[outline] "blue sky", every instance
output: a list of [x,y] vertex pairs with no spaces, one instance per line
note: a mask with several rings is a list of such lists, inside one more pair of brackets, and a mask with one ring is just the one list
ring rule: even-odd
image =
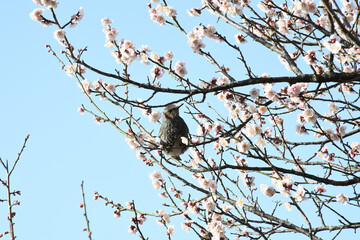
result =
[[[95,239],[136,239],[127,233],[127,228],[131,215],[127,214],[122,219],[115,219],[112,215],[112,209],[92,200],[94,190],[122,204],[135,199],[138,209],[161,209],[157,191],[153,189],[147,174],[154,170],[147,167],[135,158],[135,152],[129,149],[122,135],[109,125],[94,123],[90,115],[80,115],[76,110],[83,104],[90,106],[87,100],[78,87],[75,79],[66,76],[56,59],[47,52],[45,45],[50,44],[58,54],[61,49],[53,37],[54,25],[46,28],[30,19],[29,13],[38,6],[28,0],[22,2],[20,7],[13,1],[1,1],[0,8],[9,10],[0,15],[2,34],[0,45],[2,56],[1,70],[0,117],[0,157],[4,160],[14,161],[26,135],[31,135],[24,153],[13,175],[12,187],[23,194],[18,198],[22,205],[16,207],[15,228],[18,239],[58,240],[63,239],[86,239],[86,233],[81,231],[85,224],[79,205],[81,201],[80,182],[84,180],[87,199],[88,213]],[[149,20],[147,1],[93,1],[77,0],[75,1],[61,1],[56,11],[60,21],[64,22],[82,6],[86,15],[75,29],[66,29],[67,35],[76,47],[88,47],[86,58],[100,68],[110,71],[118,67],[107,49],[103,47],[105,40],[100,20],[105,16],[114,20],[113,26],[119,29],[119,38],[134,40],[137,47],[146,44],[161,54],[172,49],[177,60],[188,61],[188,71],[196,77],[205,79],[214,75],[214,69],[209,68],[202,58],[192,53],[183,35],[171,27],[162,27]],[[288,74],[277,61],[276,67],[268,63],[272,53],[249,48],[245,53],[252,68],[258,74],[268,72],[272,75]],[[7,230],[6,208],[4,203],[0,203],[0,233]],[[176,6],[180,16],[186,17],[185,9],[198,6],[187,0]],[[184,25],[190,30],[200,20],[188,17]],[[148,70],[141,68],[132,76],[146,78]],[[162,233],[166,231],[163,227],[150,228],[153,224],[143,230]],[[232,69],[243,75],[239,62],[230,64]],[[204,24],[211,23],[217,27],[215,19],[205,19]],[[98,78],[95,74],[88,74],[92,81]],[[178,225],[176,232],[182,232]],[[180,234],[177,239],[185,239]],[[156,132],[160,126],[154,126]],[[215,50],[218,55],[223,52]],[[231,31],[225,27],[223,31]],[[208,42],[208,46],[215,44]],[[5,176],[2,171],[0,177]]]

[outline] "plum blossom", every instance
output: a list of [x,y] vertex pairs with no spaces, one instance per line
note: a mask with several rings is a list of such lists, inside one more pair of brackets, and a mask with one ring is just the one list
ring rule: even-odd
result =
[[348,200],[349,202],[349,198],[345,195],[342,193],[338,194],[336,197],[336,201],[345,204],[343,205],[347,204]]
[[175,228],[174,225],[169,225],[168,229],[167,230],[166,234],[170,236],[173,236],[175,231],[174,228]]
[[310,65],[316,64],[315,63],[317,59],[316,58],[316,51],[313,49],[309,50],[308,50],[304,57],[303,57],[306,63]]
[[259,114],[261,114],[262,115],[266,113],[267,109],[267,107],[265,106],[260,106],[258,109]]
[[337,54],[340,50],[342,46],[340,42],[340,38],[335,34],[333,34],[327,39],[326,39],[322,42],[323,46],[329,50],[332,54]]
[[81,81],[82,82],[78,84],[79,88],[81,88],[85,93],[90,94],[91,92],[91,86],[92,88],[91,82],[87,79],[85,79]]
[[[155,21],[154,22],[159,24],[160,25],[165,25],[166,20],[165,19],[163,14],[156,9],[152,8],[149,11],[150,16],[151,20]],[[158,6],[163,6],[159,4]]]
[[186,63],[182,61],[178,61],[177,63],[176,61],[175,68],[174,68],[176,75],[177,73],[180,77],[184,77],[187,73],[186,66],[185,68]]
[[294,194],[294,196],[298,202],[300,202],[307,199],[305,196],[305,189],[300,185],[298,185],[297,190]]
[[290,97],[296,97],[300,95],[301,91],[301,85],[299,84],[293,84],[287,88],[287,93],[288,93]]
[[32,20],[41,22],[42,18],[42,13],[46,10],[42,8],[36,8],[38,9],[34,9],[30,14],[30,17]]
[[52,8],[57,8],[57,7],[59,3],[60,2],[58,2],[55,0],[41,0],[42,5],[49,9]]
[[299,124],[295,126],[295,130],[296,134],[300,135],[307,134],[308,134],[307,130],[304,125],[305,124]]
[[116,88],[114,84],[108,83],[105,85],[105,89],[110,93],[114,93],[116,90]]
[[279,59],[281,64],[283,64],[288,71],[291,71],[291,68],[288,62],[283,56],[279,55]]
[[256,139],[255,142],[258,147],[263,148],[266,146],[266,141],[261,137],[260,137]]
[[244,38],[246,37],[239,33],[234,36],[237,43],[240,44],[244,44],[248,41]]
[[163,184],[164,180],[162,177],[161,172],[160,172],[156,170],[154,171],[150,174],[149,173],[149,177],[152,181],[152,184],[155,189],[159,189],[163,188]]
[[170,6],[166,6],[164,7],[162,12],[169,17],[175,17],[177,15],[177,11],[172,7]]
[[327,190],[323,184],[319,184],[314,187],[314,188],[316,192],[321,193],[328,191]]
[[241,173],[241,177],[244,187],[248,188],[255,185],[254,181],[255,179],[255,177],[251,176],[250,176],[246,173]]
[[225,237],[225,227],[222,223],[221,221],[213,220],[207,224],[206,228],[212,235],[212,239],[215,240],[219,240]]
[[347,129],[346,125],[340,125],[337,129],[338,136],[339,134],[342,138],[346,133],[346,129]]
[[289,19],[279,19],[277,22],[277,23],[279,30],[282,34],[286,34],[289,33],[289,27],[290,23],[291,23]]
[[257,99],[259,96],[260,90],[256,88],[253,88],[250,92],[250,97],[253,99]]
[[243,141],[239,143],[237,143],[237,148],[239,152],[244,153],[248,152],[249,151],[251,147],[250,143],[247,142],[247,141]]
[[244,204],[244,200],[241,198],[237,198],[236,201],[235,205],[238,207],[241,207],[242,208]]
[[202,202],[202,206],[203,206],[205,210],[209,211],[209,212],[214,210],[216,205],[212,198],[210,197],[208,198],[207,198]]
[[169,52],[164,53],[164,58],[167,60],[171,61],[173,59],[174,55],[175,54],[171,51],[167,51]]
[[84,10],[81,6],[76,14],[72,15],[70,25],[71,28],[75,27],[82,19],[84,15]]
[[155,123],[161,118],[161,113],[158,111],[152,111],[151,114],[148,115],[149,121]]
[[273,197],[275,193],[275,189],[273,187],[269,186],[268,186],[265,184],[261,184],[260,186],[261,192],[265,195],[269,197]]
[[243,129],[244,134],[248,137],[253,137],[262,133],[260,132],[262,131],[260,126],[254,123],[248,123],[245,128],[246,129]]
[[273,183],[283,196],[287,197],[291,196],[290,190],[291,190],[294,183],[292,180],[290,175],[286,175],[280,180],[277,174],[275,172],[274,174]]
[[134,234],[139,230],[133,225],[130,225],[128,231],[129,233]]
[[288,210],[289,211],[293,210],[292,209],[291,204],[288,202],[287,201],[283,202],[283,204],[284,208]]
[[226,213],[230,211],[231,211],[232,207],[231,205],[223,204],[221,204],[220,207],[222,210],[223,211]]
[[197,8],[192,8],[189,10],[187,10],[188,15],[191,16],[197,16],[195,17],[200,16],[201,12],[201,10]]
[[182,222],[181,225],[181,227],[184,231],[189,232],[190,232],[191,228],[190,230],[191,222]]
[[199,213],[200,209],[200,207],[199,202],[195,202],[191,201],[187,204],[187,209],[188,209],[190,213]]
[[358,142],[352,142],[351,147],[352,147],[350,151],[349,150],[349,154],[351,157],[355,157],[355,156],[360,154],[360,143]]
[[102,26],[107,27],[109,25],[113,23],[112,19],[111,19],[107,17],[106,17],[102,19],[101,20]]
[[313,109],[308,108],[306,109],[302,112],[302,116],[303,116],[305,121],[308,122],[310,122],[315,123],[317,119],[317,116]]
[[164,70],[156,65],[151,69],[151,75],[154,79],[158,79],[162,77],[164,74]]
[[201,187],[206,190],[209,189],[213,192],[215,192],[217,188],[217,185],[216,180],[203,178],[199,178],[198,181]]
[[84,115],[84,110],[85,112],[84,108],[78,108],[78,112],[82,115]]
[[336,105],[337,104],[333,102],[328,105],[329,109],[329,111],[335,114],[336,113],[339,111],[339,107]]

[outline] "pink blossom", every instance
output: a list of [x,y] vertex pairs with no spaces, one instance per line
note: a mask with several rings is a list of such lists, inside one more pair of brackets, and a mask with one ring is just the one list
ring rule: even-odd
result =
[[190,231],[191,222],[182,222],[181,225],[182,229],[187,232],[191,232]]
[[314,188],[316,192],[321,193],[328,191],[327,190],[323,184],[319,184],[314,187]]
[[220,239],[224,238],[225,234],[225,228],[221,221],[213,220],[206,225],[206,229],[212,234],[212,239]]
[[84,115],[84,109],[82,108],[78,108],[78,112],[82,115]]
[[310,65],[316,64],[315,63],[317,59],[316,58],[316,51],[313,49],[309,50],[308,50],[304,57],[303,57],[306,63]]
[[177,11],[172,7],[170,6],[166,6],[164,7],[162,12],[169,17],[175,17],[177,15]]
[[233,207],[230,205],[225,204],[221,204],[220,207],[225,213],[229,212],[229,210],[230,212]]
[[43,5],[44,6],[49,9],[52,8],[57,8],[58,4],[59,3],[55,0],[41,0],[41,1]]
[[274,90],[270,90],[266,91],[264,95],[265,95],[265,97],[272,101],[277,101],[279,96],[278,95]]
[[33,0],[34,3],[38,5],[43,6],[42,0]]
[[169,225],[168,229],[167,230],[166,234],[170,236],[173,236],[174,232],[175,232],[174,227],[174,225]]
[[294,196],[298,202],[300,202],[307,199],[305,196],[305,189],[300,185],[298,185],[297,190],[294,194]]
[[347,129],[346,125],[342,124],[344,125],[339,126],[337,130],[338,136],[339,134],[342,138],[346,133],[346,129]]
[[205,46],[205,44],[203,44],[201,39],[196,37],[192,35],[194,33],[190,32],[188,35],[188,42],[190,46],[193,50],[195,52],[199,52],[201,48],[204,48]]
[[262,115],[266,113],[267,109],[267,107],[265,106],[261,106],[258,108],[258,112]]
[[244,44],[248,41],[244,38],[246,37],[239,33],[234,36],[237,43],[240,44]]
[[145,161],[147,159],[144,153],[143,153],[139,151],[136,152],[136,157],[141,160]]
[[290,21],[289,19],[279,19],[277,22],[277,23],[279,30],[282,34],[286,34],[289,33],[289,29]]
[[118,209],[114,211],[114,217],[116,218],[120,218],[121,216],[120,209],[119,211]]
[[99,126],[101,122],[101,118],[93,116],[95,117],[93,118],[95,123],[97,123]]
[[293,210],[292,209],[291,204],[288,202],[287,201],[283,202],[284,209],[285,208],[289,211]]
[[106,17],[102,19],[101,20],[102,26],[107,27],[109,25],[113,23],[112,19],[111,19],[107,17]]
[[336,201],[345,204],[343,205],[347,204],[348,200],[349,202],[349,198],[345,195],[342,193],[338,194],[336,197]]
[[313,109],[307,108],[309,109],[305,109],[302,114],[302,117],[303,115],[305,121],[308,122],[310,122],[315,123],[317,119],[317,116]]
[[129,233],[134,234],[137,232],[137,228],[133,225],[130,225],[128,231]]
[[187,10],[188,15],[191,16],[200,16],[201,12],[201,10],[197,8],[192,8],[189,10]]
[[164,73],[164,70],[161,68],[155,65],[151,70],[151,75],[154,79],[158,79],[162,77]]
[[244,204],[244,202],[242,198],[237,198],[236,201],[235,205],[238,207],[242,208]]
[[295,97],[299,96],[301,91],[301,87],[300,84],[295,84],[291,85],[291,86],[287,88],[287,93],[290,95],[288,96]]
[[149,117],[149,121],[155,123],[161,118],[161,113],[158,111],[152,111],[150,115],[147,117]]
[[262,131],[260,126],[256,124],[252,123],[248,123],[245,128],[246,129],[243,129],[244,134],[248,137],[253,137],[257,135],[261,134]]
[[161,172],[160,172],[156,170],[153,171],[153,172],[149,174],[149,177],[151,180],[155,180],[162,179],[162,175]]
[[253,99],[257,99],[259,96],[260,90],[256,88],[253,88],[250,92],[250,97]]
[[178,61],[175,65],[175,73],[177,73],[180,77],[184,77],[187,73],[187,71],[185,65],[186,63],[182,61]]
[[255,177],[251,176],[250,176],[246,173],[241,173],[241,177],[243,184],[246,188],[248,188],[255,185],[255,182],[254,184]]
[[70,27],[72,28],[76,26],[82,19],[84,15],[84,9],[81,7],[80,7],[77,13],[72,16],[71,19]]
[[173,59],[174,55],[175,54],[171,51],[167,51],[169,52],[164,53],[164,58],[167,60],[171,61]]
[[257,138],[255,142],[258,147],[263,148],[267,145],[266,144],[265,140],[261,137],[260,137],[258,138]]
[[46,10],[42,8],[36,8],[38,9],[34,9],[30,14],[30,17],[32,20],[41,22],[42,18],[42,13]]
[[107,85],[106,83],[105,89],[110,93],[114,93],[116,89],[115,85],[114,85],[110,83],[108,83]]
[[342,46],[340,42],[340,38],[335,34],[334,34],[329,37],[329,38],[324,40],[322,43],[331,53],[336,54],[340,51]]
[[275,189],[274,188],[270,186],[270,187],[264,184],[262,184],[260,185],[261,191],[264,195],[265,195],[269,197],[273,197],[275,193]]
[[244,153],[248,152],[250,149],[251,145],[246,141],[241,141],[243,142],[237,143],[237,148],[239,152]]
[[301,135],[305,134],[309,134],[308,133],[304,125],[303,124],[299,124],[295,126],[296,135],[297,134]]
[[339,111],[339,107],[335,104],[337,103],[331,103],[327,106],[329,107],[329,111],[333,113],[337,113]]

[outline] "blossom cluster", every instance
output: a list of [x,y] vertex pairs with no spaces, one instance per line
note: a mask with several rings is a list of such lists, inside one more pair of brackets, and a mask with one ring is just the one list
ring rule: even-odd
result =
[[[94,91],[98,91],[102,89],[103,89],[111,94],[115,92],[116,91],[116,87],[114,84],[105,82],[100,78],[98,78],[98,79],[92,82],[91,82],[87,79],[82,80],[81,83],[78,84],[79,88],[81,88],[86,94],[91,95],[91,92]],[[104,99],[104,95],[101,99],[103,100]]]
[[189,46],[191,47],[194,52],[199,52],[201,48],[205,48],[205,44],[201,41],[206,37],[210,38],[208,39],[213,39],[218,42],[222,41],[220,37],[218,36],[215,28],[213,25],[209,24],[208,26],[201,25],[193,27],[193,31],[192,31],[187,34],[188,42]]
[[163,6],[165,5],[158,3],[160,4],[157,4],[156,8],[152,8],[150,3],[149,5],[150,9],[149,12],[151,20],[152,20],[160,25],[165,25],[166,21],[164,14],[165,15],[171,18],[175,18],[177,14],[177,12],[173,7],[169,6]]

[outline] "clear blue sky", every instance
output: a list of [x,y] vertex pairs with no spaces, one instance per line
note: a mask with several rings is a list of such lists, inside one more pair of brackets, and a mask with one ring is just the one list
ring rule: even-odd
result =
[[[60,48],[53,37],[54,25],[46,28],[30,19],[29,12],[38,7],[30,0],[25,0],[19,5],[18,1],[1,1],[0,8],[5,10],[0,16],[1,30],[0,47],[2,56],[0,65],[1,75],[0,112],[0,157],[4,160],[14,161],[26,135],[31,135],[24,153],[13,175],[12,187],[23,194],[18,198],[22,205],[16,207],[15,228],[17,239],[58,240],[63,239],[87,239],[86,234],[81,231],[85,224],[79,205],[81,201],[80,183],[84,179],[87,198],[88,212],[94,239],[137,239],[126,232],[131,214],[119,219],[112,218],[113,209],[105,208],[102,203],[93,201],[93,191],[97,191],[122,204],[127,201],[136,200],[137,208],[149,209],[161,209],[157,191],[153,189],[147,174],[154,170],[144,166],[135,156],[135,152],[129,149],[122,135],[108,125],[94,123],[90,115],[80,115],[76,110],[83,104],[90,106],[87,100],[78,87],[75,80],[65,75],[56,59],[46,52],[45,44],[51,44],[58,53]],[[197,79],[211,76],[204,60],[194,54],[187,45],[185,36],[173,29],[159,26],[151,21],[148,14],[147,0],[131,1],[102,1],[61,1],[56,12],[63,23],[82,6],[85,12],[84,18],[76,28],[66,30],[68,36],[77,47],[88,47],[87,58],[101,68],[111,71],[117,66],[104,46],[105,40],[100,19],[106,16],[114,20],[113,26],[119,29],[119,38],[134,40],[137,47],[147,44],[160,54],[172,49],[176,59],[188,61],[188,71]],[[252,49],[249,55],[249,63],[258,63],[251,68],[259,73],[267,72],[273,75],[288,74],[276,61],[277,70],[273,65],[268,64],[270,53]],[[8,230],[6,207],[4,203],[0,203],[0,233]],[[187,16],[184,10],[201,5],[188,0],[178,4],[180,16]],[[144,227],[153,236],[166,231],[157,224],[155,228]],[[193,18],[186,22],[187,30],[199,23],[197,19]],[[141,72],[137,75],[145,77],[148,72]],[[179,225],[175,227],[178,234],[181,230]],[[185,239],[180,234],[174,239]],[[4,197],[2,188],[0,192],[0,198]],[[94,81],[98,76],[90,74]],[[162,233],[158,239],[166,239]],[[216,18],[210,21],[215,25]],[[1,171],[0,178],[5,175]]]

